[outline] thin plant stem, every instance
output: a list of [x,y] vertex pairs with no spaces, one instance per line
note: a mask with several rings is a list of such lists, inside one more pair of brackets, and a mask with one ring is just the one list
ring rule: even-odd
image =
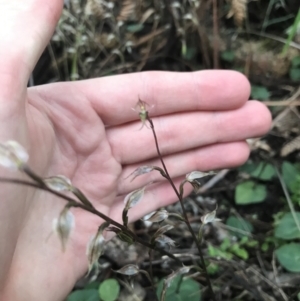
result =
[[209,290],[214,301],[216,301],[215,295],[212,286],[207,270],[205,262],[204,257],[199,241],[198,241],[194,232],[188,219],[187,213],[184,206],[183,201],[183,199],[181,195],[178,191],[172,179],[169,174],[160,151],[157,137],[152,119],[150,118],[148,114],[147,115],[147,119],[150,125],[154,138],[157,152],[162,165],[166,175],[166,178],[169,182],[177,196],[180,202],[183,213],[185,220],[185,222],[191,234],[196,245],[198,250],[201,263],[203,269],[205,274],[205,276]]
[[176,291],[176,294],[179,294],[180,287],[182,283],[184,275],[180,275],[179,281],[177,285],[176,289],[175,293]]
[[181,261],[177,257],[165,250],[139,238],[136,234],[121,224],[110,218],[93,207],[88,206],[85,204],[80,203],[74,199],[59,192],[53,190],[47,187],[39,176],[37,175],[27,167],[26,171],[30,170],[30,172],[26,173],[33,179],[38,183],[34,183],[29,181],[10,178],[6,178],[0,177],[0,183],[10,183],[19,185],[23,185],[46,191],[54,195],[63,199],[68,202],[74,207],[80,208],[93,214],[98,216],[110,224],[114,225],[133,238],[133,240],[151,249],[159,252],[160,254],[165,255],[171,258],[178,263],[181,264]]

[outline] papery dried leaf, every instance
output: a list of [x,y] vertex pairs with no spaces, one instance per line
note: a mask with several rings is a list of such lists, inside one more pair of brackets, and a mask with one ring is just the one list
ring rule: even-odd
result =
[[85,7],[84,12],[86,16],[93,16],[102,17],[104,14],[104,10],[102,2],[102,0],[87,0]]
[[133,178],[130,180],[132,181],[137,177],[144,174],[148,173],[154,170],[154,167],[152,166],[143,166],[139,167],[130,174],[127,178],[132,176]]
[[3,165],[2,166],[10,169],[15,170],[19,168],[24,164],[28,162],[29,156],[25,148],[15,141],[8,141],[4,143],[0,143],[0,165]]
[[136,190],[128,194],[124,199],[125,208],[129,209],[133,207],[139,203],[142,199],[144,195],[144,192],[146,187],[144,186],[145,187]]
[[284,157],[295,151],[300,149],[300,136],[298,136],[291,141],[284,145],[282,149],[281,148],[281,153],[280,153],[282,157]]
[[75,219],[73,214],[70,210],[70,206],[66,206],[61,212],[58,218],[53,220],[53,226],[54,230],[57,234],[62,244],[62,248],[64,252],[65,251],[67,242],[69,238],[71,231],[75,226]]
[[143,220],[151,222],[159,222],[163,221],[168,218],[169,213],[164,209],[160,209],[162,210],[159,210],[153,214],[152,214],[149,216],[143,219]]
[[139,267],[137,265],[129,264],[116,271],[115,272],[128,276],[132,276],[138,274],[139,272]]
[[242,26],[244,19],[245,21],[247,9],[247,4],[248,0],[230,0],[231,6],[231,8],[227,16],[227,18],[233,17],[235,22],[238,27]]
[[55,176],[47,178],[46,178],[43,180],[46,186],[51,189],[58,192],[65,191],[70,191],[72,187],[72,185],[71,180],[66,177],[62,175],[57,175],[59,176]]

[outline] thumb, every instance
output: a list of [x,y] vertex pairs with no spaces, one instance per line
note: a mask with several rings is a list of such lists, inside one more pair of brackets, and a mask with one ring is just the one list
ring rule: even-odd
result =
[[15,100],[20,100],[25,93],[29,77],[42,52],[49,41],[60,16],[63,4],[63,0],[0,0],[0,64],[1,68],[0,77],[0,103]]

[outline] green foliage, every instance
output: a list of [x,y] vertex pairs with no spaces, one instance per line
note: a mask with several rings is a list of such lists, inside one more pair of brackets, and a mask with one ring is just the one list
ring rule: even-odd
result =
[[[293,217],[292,213],[288,212],[282,217],[277,225],[276,224],[275,231],[275,237],[280,238],[285,240],[289,240],[297,238],[300,238],[300,232]],[[300,225],[300,212],[295,212],[296,217]]]
[[286,54],[291,42],[295,36],[297,32],[298,27],[300,24],[300,10],[299,8],[298,13],[290,30],[289,31],[287,40],[283,48],[282,53],[283,55],[287,55]]
[[282,165],[282,176],[285,183],[290,191],[294,188],[294,184],[296,181],[299,174],[299,170],[296,167],[296,166],[289,162],[285,161],[284,161]]
[[252,176],[261,180],[271,180],[276,174],[276,172],[274,166],[271,164],[263,162],[255,163],[249,161],[239,168],[240,171],[245,172]]
[[[229,227],[233,228],[247,232],[252,233],[253,231],[253,227],[251,223],[246,220],[242,218],[238,218],[234,216],[231,216],[227,219],[226,224],[226,225],[231,226]],[[231,230],[231,231],[236,237],[241,238],[245,235],[237,231]]]
[[[174,278],[174,279],[171,283],[168,289],[167,289],[165,301],[197,301],[201,301],[201,292],[199,283],[194,280],[189,278],[187,279],[183,279],[183,280],[180,286],[178,293],[176,293],[177,287],[180,280],[180,276],[178,276]],[[160,298],[163,287],[163,285],[164,279],[161,279],[158,285],[157,290],[157,294],[158,298]]]
[[215,275],[220,269],[219,265],[216,263],[210,263],[207,267],[207,271],[209,275]]
[[290,185],[290,189],[292,194],[291,197],[292,201],[300,206],[300,174],[298,174],[295,181],[291,184]]
[[219,247],[215,247],[210,244],[208,246],[208,252],[211,257],[218,257],[223,258],[227,260],[232,260],[233,256],[234,255],[245,260],[247,260],[249,256],[248,252],[245,248],[244,246],[249,247],[256,247],[258,243],[254,240],[249,240],[247,236],[246,238],[244,235],[243,239],[237,242],[234,243],[233,244],[229,238],[225,238],[222,243]]
[[266,87],[253,85],[251,87],[251,96],[253,99],[262,100],[266,100],[270,98],[270,93]]
[[73,292],[67,297],[66,301],[99,301],[99,295],[97,289],[86,289],[82,290],[78,290]]
[[280,264],[287,270],[291,272],[300,272],[300,244],[298,243],[289,243],[291,244],[287,244],[283,245],[275,251],[276,256]]
[[221,53],[221,58],[225,61],[230,63],[234,61],[235,57],[235,55],[234,51],[227,50],[222,52]]
[[189,61],[195,58],[197,54],[197,48],[195,47],[187,47],[185,52],[182,53],[182,56],[184,59]]
[[101,300],[106,301],[113,301],[117,300],[119,294],[120,288],[119,284],[116,279],[110,278],[101,283],[99,287],[99,295]]
[[126,29],[128,32],[135,33],[143,30],[144,29],[144,25],[139,23],[137,23],[135,24],[127,25]]
[[236,204],[241,205],[245,205],[250,204],[259,203],[264,201],[267,195],[267,190],[265,185],[255,183],[254,181],[249,180],[237,185],[235,192],[235,200]]

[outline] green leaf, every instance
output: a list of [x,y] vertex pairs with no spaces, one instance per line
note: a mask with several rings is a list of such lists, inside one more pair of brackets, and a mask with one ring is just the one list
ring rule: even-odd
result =
[[236,186],[235,194],[235,200],[236,204],[243,205],[258,203],[263,202],[265,199],[267,195],[267,190],[265,185],[259,184],[254,183],[256,182],[250,181],[246,181]]
[[236,243],[231,246],[230,251],[236,255],[237,256],[245,260],[247,260],[249,257],[249,255],[246,249],[240,247],[238,243]]
[[291,68],[289,71],[289,76],[292,81],[300,81],[300,68]]
[[[275,237],[280,238],[285,240],[289,240],[297,238],[300,238],[300,232],[298,228],[291,212],[289,212],[284,215],[276,226],[275,229]],[[300,225],[300,212],[295,212],[296,217]]]
[[251,97],[258,100],[266,100],[270,98],[270,93],[266,87],[253,85],[251,87]]
[[87,283],[84,287],[84,289],[98,289],[100,284],[98,281],[93,281],[89,283]]
[[300,272],[300,244],[298,243],[289,243],[291,244],[286,244],[281,246],[280,248],[275,251],[276,256],[280,264],[287,270],[291,272]]
[[276,174],[276,172],[274,166],[271,164],[263,162],[255,163],[249,161],[239,168],[240,171],[247,173],[252,176],[262,180],[269,180],[273,178]]
[[110,278],[101,283],[99,287],[99,295],[101,300],[106,301],[113,301],[117,300],[119,294],[120,288],[119,284],[116,279]]
[[223,246],[223,249],[215,247],[210,244],[208,246],[208,250],[209,256],[214,257],[218,257],[223,258],[228,260],[232,259],[233,255],[229,252],[228,253],[226,248],[225,250]]
[[291,62],[292,67],[296,68],[299,67],[300,67],[300,56],[297,56],[293,58]]
[[[200,287],[199,283],[194,280],[189,278],[183,280],[180,286],[179,292],[177,293],[176,294],[177,286],[180,280],[180,276],[178,276],[174,278],[174,279],[171,283],[168,289],[167,289],[165,301],[201,301],[201,294]],[[157,290],[157,294],[158,298],[160,298],[163,287],[163,285],[164,279],[161,279],[158,285]]]
[[229,62],[233,62],[235,58],[235,53],[232,51],[224,51],[221,53],[221,57],[224,61]]
[[67,297],[66,301],[99,301],[99,295],[97,289],[86,289],[82,290],[78,290],[73,292]]
[[272,179],[275,176],[276,172],[274,166],[268,163],[260,162],[256,167],[256,169],[252,172],[250,173],[252,176],[262,180],[268,180]]
[[[234,216],[231,216],[227,219],[226,224],[227,225],[233,228],[237,228],[236,229],[251,233],[253,232],[253,227],[251,223],[246,220],[242,218],[238,218]],[[241,238],[244,236],[242,233],[232,230],[230,230],[236,237]]]
[[292,164],[290,162],[286,161],[284,161],[282,165],[282,175],[283,179],[289,190],[293,189],[294,183],[297,179],[297,176],[299,173],[298,169]]
[[137,23],[137,24],[128,25],[126,28],[127,31],[133,33],[139,32],[140,31],[144,29],[144,25],[142,24]]
[[197,54],[197,48],[195,47],[187,47],[186,51],[182,53],[184,59],[189,60],[191,60],[195,58]]

